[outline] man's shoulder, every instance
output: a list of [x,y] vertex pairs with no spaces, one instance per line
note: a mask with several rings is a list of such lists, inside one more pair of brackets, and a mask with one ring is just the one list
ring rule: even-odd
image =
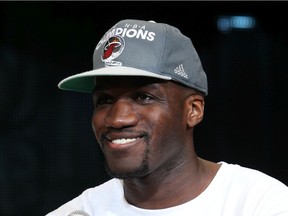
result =
[[221,182],[223,183],[223,181],[227,181],[227,185],[233,186],[233,185],[238,188],[242,188],[241,187],[258,189],[262,191],[267,191],[268,189],[269,188],[275,190],[282,190],[286,192],[288,192],[288,188],[284,183],[273,177],[259,170],[243,166],[237,164],[233,164],[224,162],[219,162],[222,164],[221,167],[219,174],[219,178],[221,178]]
[[[84,191],[78,196],[69,201],[53,211],[47,214],[46,216],[56,216],[71,215],[76,215],[72,213],[74,212],[86,211],[87,206],[89,209],[89,206],[93,206],[93,203],[97,203],[99,207],[101,207],[105,208],[105,205],[109,204],[112,198],[113,199],[121,197],[123,193],[122,181],[118,179],[111,179],[99,185],[92,188],[89,188]],[[84,215],[86,214],[81,213]]]
[[84,191],[83,194],[88,193],[100,192],[105,191],[105,192],[118,190],[120,192],[124,189],[122,188],[123,184],[122,180],[114,178],[111,179],[103,183],[92,188],[89,188]]

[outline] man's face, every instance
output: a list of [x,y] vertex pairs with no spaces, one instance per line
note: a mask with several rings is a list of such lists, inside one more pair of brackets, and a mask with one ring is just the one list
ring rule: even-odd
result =
[[187,126],[185,117],[187,113],[184,108],[185,95],[183,92],[183,88],[172,82],[149,78],[139,77],[100,77],[96,79],[98,84],[93,94],[94,110],[92,120],[92,126],[97,140],[102,150],[105,157],[107,171],[111,176],[121,178],[128,178],[143,177],[155,171],[162,173],[166,173],[175,166],[179,164],[179,160],[184,160],[185,150],[184,146]]

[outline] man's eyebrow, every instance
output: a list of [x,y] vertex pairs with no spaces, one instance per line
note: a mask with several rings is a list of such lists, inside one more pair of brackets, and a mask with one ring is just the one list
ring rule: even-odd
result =
[[159,86],[157,84],[159,83],[149,83],[149,84],[141,86],[139,88],[143,87],[147,87],[155,89],[159,89]]

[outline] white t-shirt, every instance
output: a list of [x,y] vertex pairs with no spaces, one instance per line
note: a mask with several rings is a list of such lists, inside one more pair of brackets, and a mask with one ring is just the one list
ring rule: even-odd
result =
[[164,209],[153,210],[149,209],[141,209],[127,203],[124,197],[123,186],[123,182],[118,179],[112,179],[98,186],[86,190],[79,196],[61,206],[45,216],[189,216],[267,216],[288,216],[288,187],[276,179],[265,174],[259,171],[237,165],[221,162],[222,165],[214,178],[204,192],[192,200],[181,205]]

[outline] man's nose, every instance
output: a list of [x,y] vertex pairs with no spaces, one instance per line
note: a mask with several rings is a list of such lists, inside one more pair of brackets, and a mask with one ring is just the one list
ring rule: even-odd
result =
[[105,119],[105,126],[114,128],[119,129],[124,127],[128,127],[133,126],[137,124],[139,120],[138,114],[134,111],[133,104],[129,101],[120,99],[115,102],[111,107]]

